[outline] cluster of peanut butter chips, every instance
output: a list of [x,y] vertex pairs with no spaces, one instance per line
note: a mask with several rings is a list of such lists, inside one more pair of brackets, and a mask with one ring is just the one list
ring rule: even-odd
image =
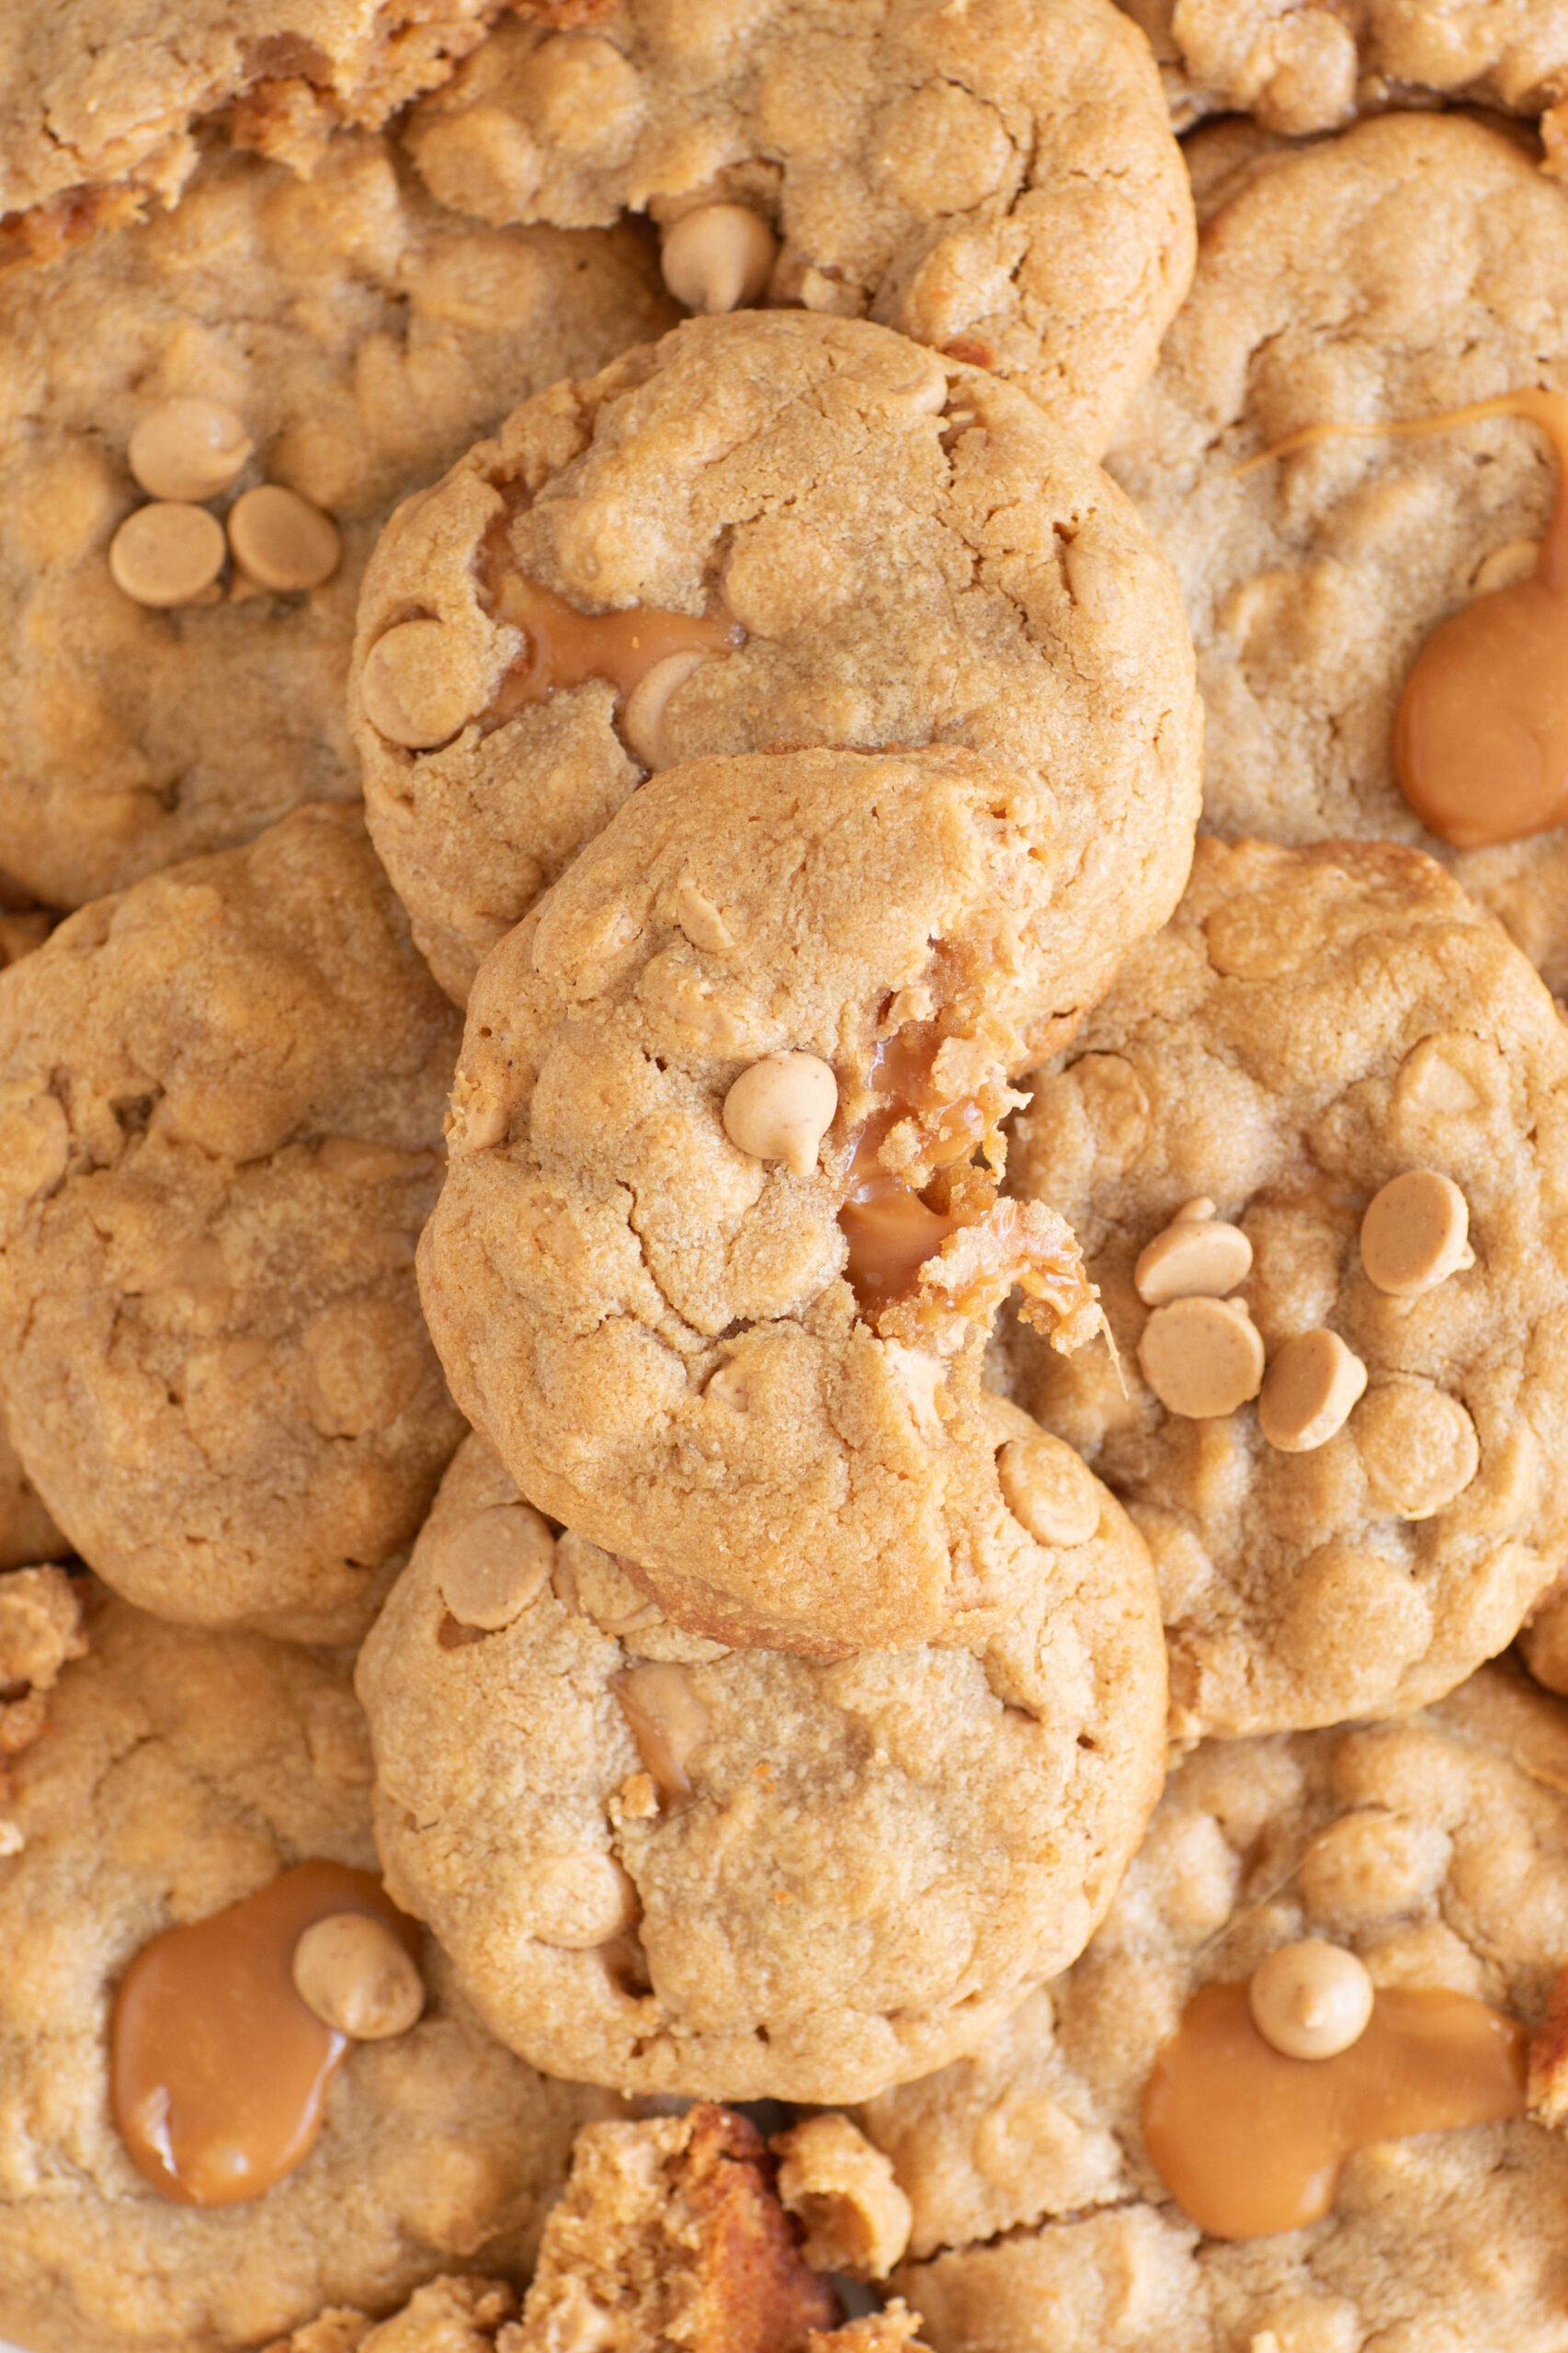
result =
[[37,2353],[1568,2353],[1568,27],[1557,8],[1010,0],[28,0],[0,32],[0,2337]]

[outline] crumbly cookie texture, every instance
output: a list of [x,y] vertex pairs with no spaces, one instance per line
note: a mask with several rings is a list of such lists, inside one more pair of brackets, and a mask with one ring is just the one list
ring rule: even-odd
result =
[[[1074,979],[1058,967],[1055,906],[1065,902],[1046,790],[969,753],[937,749],[909,754],[790,753],[687,763],[650,781],[485,963],[474,990],[453,1095],[448,1176],[419,1254],[425,1310],[458,1401],[537,1506],[618,1555],[679,1622],[718,1639],[819,1654],[979,1640],[1060,1569],[1051,1527],[1032,1536],[1008,1500],[997,1451],[1033,1429],[980,1390],[981,1362],[996,1304],[1016,1283],[1060,1346],[1098,1345],[1099,1318],[1071,1234],[1055,1211],[995,1200],[1001,1117],[1033,1030],[1051,1027]],[[837,1108],[789,1159],[733,1142],[730,1101],[740,1076],[785,1053],[825,1076]],[[858,1292],[841,1212],[869,1191],[858,1246],[867,1280],[887,1269],[887,1296]],[[1085,1473],[1064,1448],[1051,1464],[1070,1485]]]
[[1307,426],[1418,418],[1527,384],[1568,384],[1568,202],[1505,134],[1460,118],[1402,117],[1369,122],[1307,150],[1256,157],[1210,217],[1194,288],[1111,462],[1172,556],[1184,585],[1206,710],[1204,822],[1216,832],[1293,842],[1346,835],[1418,841],[1492,905],[1559,995],[1568,990],[1568,833],[1562,828],[1499,847],[1457,852],[1426,831],[1398,790],[1391,757],[1395,705],[1412,659],[1436,626],[1479,593],[1528,571],[1554,499],[1555,469],[1538,432],[1507,419],[1415,438],[1336,438],[1239,476],[1238,464]]
[[[10,1768],[15,1759],[42,1735],[49,1722],[50,1698],[66,1664],[85,1654],[83,1584],[55,1565],[43,1564],[0,1574],[0,1810],[11,1794]],[[0,1811],[0,1858],[18,1852],[26,1836],[15,1818]]]
[[549,2218],[512,2353],[551,2353],[572,2345],[592,2345],[608,2353],[815,2353],[840,2313],[832,2288],[805,2266],[774,2190],[772,2164],[752,2124],[734,2111],[704,2103],[682,2117],[589,2125],[579,2134],[566,2188]]
[[[499,13],[506,0],[445,0],[436,8],[410,0],[75,0],[68,8],[40,2],[9,9],[0,35],[0,74],[8,97],[0,142],[0,215],[14,215],[12,244],[43,254],[137,213],[151,199],[173,206],[198,164],[201,120],[227,108],[235,139],[309,170],[332,132],[345,125],[374,129],[401,106],[443,81]],[[559,17],[562,8],[543,0],[538,13]]]
[[22,1466],[4,1419],[0,1416],[0,1573],[31,1563],[62,1560],[70,1554],[71,1544],[56,1526]]
[[661,0],[627,0],[563,32],[530,20],[504,25],[444,92],[417,111],[409,142],[429,185],[442,199],[495,222],[611,222],[623,206],[650,210],[667,223],[699,204],[740,202],[769,221],[780,240],[767,298],[843,316],[866,315],[1004,374],[1043,403],[1091,449],[1102,448],[1128,395],[1143,378],[1191,274],[1191,206],[1147,43],[1102,0],[868,0],[846,11],[837,0],[710,0],[699,8]]
[[0,2144],[0,2332],[44,2353],[212,2353],[265,2341],[335,2304],[384,2310],[440,2268],[466,2262],[508,2270],[528,2263],[579,2120],[604,2109],[600,2097],[539,2078],[483,2033],[428,1941],[419,1958],[429,1997],[420,2023],[394,2040],[356,2046],[331,2082],[321,2137],[301,2165],[257,2202],[205,2210],[165,2202],[141,2179],[110,2123],[106,2076],[111,1994],[133,1955],[167,1927],[209,1918],[305,1859],[371,1869],[369,1746],[343,1661],[255,1636],[216,1636],[153,1620],[111,1598],[94,1617],[88,1655],[66,1667],[51,1697],[49,1730],[14,1762],[8,1813],[23,1837],[19,1853],[0,1866],[0,2098],[9,2123]]
[[1524,2119],[1381,2143],[1348,2159],[1332,2213],[1312,2227],[1240,2244],[1200,2238],[1157,2181],[1141,2144],[1138,2105],[1155,2054],[1199,1984],[1245,1978],[1267,1952],[1306,1936],[1351,1947],[1379,1986],[1446,1987],[1482,1998],[1539,2027],[1568,1949],[1568,1733],[1562,1706],[1504,1669],[1487,1668],[1436,1708],[1392,1722],[1202,1745],[1175,1769],[1147,1840],[1089,1953],[970,2061],[868,2104],[860,2121],[890,2155],[915,2208],[914,2260],[895,2276],[944,2353],[1232,2353],[1233,2347],[1508,2347],[1513,2353],[1551,2353],[1562,2340],[1564,2269],[1558,2220],[1568,2187],[1568,2152],[1560,2133]]
[[413,1247],[440,1178],[442,1110],[458,1035],[452,1012],[422,965],[356,812],[302,810],[246,848],[185,864],[80,912],[0,981],[0,1345],[13,1434],[27,1469],[82,1556],[129,1597],[172,1617],[335,1641],[356,1637],[421,1518],[461,1429],[419,1315]]
[[[590,370],[672,320],[652,255],[632,232],[496,231],[434,206],[381,138],[336,139],[309,182],[251,156],[218,156],[203,165],[176,210],[0,283],[0,435],[9,504],[0,563],[0,677],[10,719],[0,757],[0,866],[52,906],[74,906],[176,859],[242,842],[302,801],[355,799],[358,787],[342,706],[359,574],[392,504],[437,473],[522,395],[560,377]],[[297,492],[331,518],[342,539],[338,565],[320,586],[294,594],[257,590],[231,566],[214,600],[160,610],[133,601],[110,574],[109,542],[145,499],[127,464],[131,436],[169,400],[193,397],[228,408],[255,449],[209,512],[221,522],[237,496],[265,482]],[[123,74],[131,46],[119,25],[103,66]],[[75,24],[82,11],[49,8],[29,15]]]
[[823,1663],[757,1649],[732,1651],[673,1626],[602,1551],[569,1533],[555,1540],[477,1438],[455,1460],[413,1556],[362,1652],[358,1677],[377,1756],[376,1830],[391,1892],[434,1929],[492,2029],[537,2064],[625,2090],[843,2100],[926,2071],[964,2049],[1084,1946],[1146,1823],[1163,1769],[1162,1683],[1142,1548],[1102,1490],[1096,1534],[1057,1558],[988,1649],[910,1649]]
[[[460,999],[481,958],[653,769],[694,757],[788,745],[964,743],[1046,781],[1056,801],[1060,869],[1074,883],[1059,908],[1064,1010],[1104,985],[1120,944],[1165,918],[1184,877],[1198,793],[1199,718],[1180,600],[1165,563],[1125,500],[1045,415],[1016,391],[866,323],[778,313],[695,321],[584,383],[557,385],[530,400],[387,529],[365,578],[351,689],[371,830],[437,976]],[[656,611],[727,619],[744,642],[690,661],[650,721],[602,675],[562,683],[545,699],[509,704],[510,674],[529,648],[506,611],[509,582],[536,583],[585,613]]]
[[329,2310],[264,2348],[264,2353],[515,2353],[517,2302],[512,2288],[504,2281],[444,2275],[417,2289],[402,2310],[379,2323],[364,2313],[343,2307]]
[[[1548,992],[1494,922],[1427,858],[1398,845],[1347,843],[1295,850],[1202,839],[1183,907],[1165,933],[1135,952],[1062,1063],[1038,1074],[1011,1164],[1021,1189],[1055,1204],[1076,1226],[1119,1345],[1125,1392],[1108,1361],[1057,1367],[1035,1349],[1020,1393],[1120,1495],[1150,1545],[1163,1589],[1176,1728],[1232,1733],[1327,1722],[1431,1699],[1506,1644],[1561,1563],[1568,1522],[1568,1295],[1560,1241],[1568,1207],[1568,1038]],[[1138,1291],[1140,1256],[1185,1203],[1206,1195],[1251,1245],[1250,1272],[1216,1285],[1244,1303],[1270,1364],[1294,1335],[1331,1332],[1369,1376],[1335,1435],[1294,1451],[1269,1441],[1270,1398],[1204,1419],[1166,1409],[1139,1358],[1158,1313]],[[1473,1256],[1416,1296],[1393,1296],[1369,1278],[1363,1215],[1384,1184],[1422,1169],[1462,1194]]]
[[1215,111],[1249,113],[1273,131],[1294,135],[1338,130],[1360,110],[1464,99],[1528,116],[1541,115],[1550,153],[1564,134],[1557,110],[1568,91],[1568,8],[1556,0],[1469,0],[1437,8],[1401,0],[1119,0],[1151,40],[1178,127]]

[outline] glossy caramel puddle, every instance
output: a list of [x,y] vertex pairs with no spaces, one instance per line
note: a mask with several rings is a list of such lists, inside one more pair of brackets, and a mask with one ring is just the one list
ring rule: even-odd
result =
[[349,2046],[347,2038],[320,2022],[293,1988],[293,1950],[304,1928],[335,1913],[358,1912],[388,1921],[416,1951],[417,1934],[372,1875],[323,1860],[290,1869],[253,1895],[208,1919],[158,1935],[132,1961],[119,1989],[111,2028],[110,2093],[114,2121],[140,2174],[172,2201],[206,2208],[233,2204],[259,2197],[302,2161],[318,2136],[328,2083]]
[[1470,1996],[1445,1990],[1393,1988],[1377,1992],[1370,2021],[1358,2041],[1335,2058],[1303,2061],[1276,2052],[1252,2023],[1245,1982],[1206,1985],[1188,2002],[1176,2032],[1160,2050],[1143,2094],[1142,2127],[1149,2155],[1161,2179],[1189,2219],[1210,2236],[1236,2241],[1301,2228],[1330,2211],[1345,2159],[1370,2143],[1518,2116],[1524,2112],[1528,2036],[1522,2025]]
[[1304,428],[1237,468],[1238,473],[1332,438],[1420,437],[1504,415],[1532,422],[1549,436],[1559,468],[1553,510],[1534,571],[1527,579],[1479,596],[1430,632],[1406,679],[1396,714],[1392,756],[1399,788],[1412,809],[1434,833],[1461,849],[1517,840],[1568,822],[1568,395],[1539,388],[1525,388],[1426,418],[1377,425],[1322,425]]

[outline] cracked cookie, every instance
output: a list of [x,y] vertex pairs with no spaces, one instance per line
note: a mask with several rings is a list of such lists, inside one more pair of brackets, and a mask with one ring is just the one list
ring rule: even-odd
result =
[[1040,401],[1090,451],[1102,448],[1127,397],[1146,374],[1192,270],[1191,204],[1146,41],[1103,0],[624,0],[564,30],[528,19],[502,25],[443,92],[415,111],[408,140],[427,184],[441,199],[494,222],[612,222],[624,207],[649,210],[663,223],[665,278],[688,307],[713,310],[766,299],[843,316],[869,316],[921,342],[995,370]]
[[[605,2111],[603,2096],[541,2079],[489,2038],[458,1994],[434,1944],[413,1938],[426,2000],[420,2021],[387,2040],[335,2042],[310,2144],[265,2196],[206,2205],[153,2188],[111,2121],[111,2085],[122,2121],[129,1984],[171,1934],[197,1936],[313,1871],[347,1883],[375,1869],[369,1817],[369,1752],[343,1661],[254,1636],[218,1636],[167,1625],[110,1598],[93,1617],[89,1654],[66,1667],[50,1699],[49,1728],[11,1766],[12,1858],[0,1865],[0,2096],[9,2123],[0,2145],[0,2329],[41,2353],[174,2353],[256,2344],[335,2303],[386,2308],[442,2266],[462,2261],[512,2269],[528,2263],[579,2121]],[[287,1984],[222,2009],[225,1972],[209,1969],[186,1986],[160,2133],[177,2150],[194,2128],[176,2070],[208,2038],[222,2068],[218,2113],[203,2120],[218,2171],[233,2171],[293,2063],[297,2023],[276,2015]]]
[[[359,790],[342,707],[359,574],[387,513],[532,388],[597,367],[672,319],[651,255],[632,232],[497,231],[439,210],[380,138],[337,139],[309,182],[249,156],[217,156],[202,166],[176,210],[0,282],[0,438],[8,494],[0,581],[7,729],[0,766],[5,869],[50,905],[74,906],[176,860],[244,841],[302,801],[355,799]],[[278,520],[285,527],[326,549],[301,570]]]
[[460,999],[482,957],[650,773],[699,756],[828,744],[864,747],[959,742],[1047,781],[1057,803],[1061,868],[1074,881],[1058,912],[1074,977],[1056,1002],[1064,1010],[1103,986],[1121,943],[1165,919],[1185,872],[1197,797],[1198,722],[1184,624],[1166,566],[1121,496],[1040,411],[1016,392],[871,324],[782,313],[694,322],[591,379],[537,395],[388,527],[365,577],[352,687],[371,831],[438,979]]
[[[357,1676],[377,1756],[376,1829],[390,1889],[436,1933],[491,2029],[538,2065],[631,2091],[829,2100],[859,2097],[971,2048],[1036,1984],[1082,1949],[1142,1830],[1163,1769],[1163,1679],[1146,1561],[1122,1514],[1074,1462],[1095,1529],[1056,1557],[988,1645],[863,1654],[831,1663],[719,1644],[672,1625],[608,1554],[571,1532],[554,1538],[477,1437],[456,1458],[413,1556],[363,1649]],[[1025,1418],[996,1401],[996,1430],[1040,1448]]]
[[28,1472],[88,1563],[141,1605],[191,1621],[338,1641],[358,1635],[422,1516],[463,1426],[445,1392],[415,1292],[414,1245],[440,1178],[442,1108],[458,1038],[455,1017],[421,963],[356,812],[302,810],[249,847],[177,867],[81,911],[0,981],[0,1322],[11,1429]]
[[1072,890],[1050,788],[958,749],[899,754],[783,753],[689,762],[650,780],[485,962],[472,993],[449,1122],[448,1177],[419,1250],[425,1311],[458,1402],[537,1506],[616,1554],[678,1622],[722,1641],[818,1654],[980,1640],[1055,1573],[1056,1543],[1092,1532],[1091,1488],[1067,1449],[1044,1449],[981,1390],[981,1361],[997,1305],[1014,1288],[1057,1346],[1098,1345],[1099,1315],[1071,1233],[1052,1210],[997,1199],[1010,1082],[1076,995]]
[[[1175,562],[1187,602],[1206,710],[1204,822],[1217,833],[1294,842],[1347,835],[1410,840],[1438,856],[1495,911],[1558,993],[1568,991],[1568,835],[1563,825],[1483,847],[1453,848],[1426,829],[1395,781],[1396,713],[1407,672],[1435,630],[1479,597],[1528,574],[1563,485],[1539,435],[1516,417],[1495,417],[1412,438],[1365,434],[1364,427],[1420,420],[1524,387],[1568,385],[1568,199],[1503,134],[1464,119],[1408,116],[1367,122],[1335,139],[1244,168],[1209,220],[1194,289],[1165,347],[1159,371],[1129,419],[1113,466]],[[1253,468],[1244,463],[1307,428],[1338,424],[1358,428]],[[1486,809],[1494,746],[1476,757],[1474,801]]]
[[1505,1646],[1561,1564],[1568,1523],[1568,1277],[1562,1257],[1568,1163],[1568,1032],[1530,967],[1490,917],[1428,858],[1400,845],[1340,842],[1295,850],[1202,839],[1185,902],[1166,932],[1135,950],[1062,1061],[1036,1075],[1011,1162],[1019,1190],[1059,1208],[1079,1234],[1119,1349],[1125,1390],[1097,1350],[1066,1365],[1033,1347],[1018,1393],[1119,1495],[1150,1546],[1162,1587],[1177,1730],[1230,1733],[1323,1723],[1430,1700]]
[[[1558,2221],[1568,2188],[1568,2151],[1553,2121],[1561,2064],[1561,1973],[1568,1948],[1568,1734],[1562,1708],[1505,1669],[1489,1668],[1425,1714],[1346,1729],[1204,1745],[1179,1764],[1108,1918],[1081,1961],[998,2032],[979,2056],[868,2104],[860,2122],[890,2154],[914,2208],[914,2256],[895,2277],[945,2353],[1231,2353],[1232,2348],[1509,2347],[1509,2353],[1553,2353],[1562,2342],[1566,2267]],[[1335,2150],[1307,2201],[1320,2218],[1259,2237],[1222,2237],[1190,2222],[1154,2168],[1142,2118],[1164,2124],[1149,2088],[1205,2019],[1235,2008],[1236,1991],[1307,1939],[1376,1987],[1372,2019],[1426,2015],[1432,2061],[1462,2069],[1470,2031],[1483,2026],[1507,2058],[1493,2120]],[[1295,2159],[1301,2109],[1243,2110],[1243,2079],[1218,2052],[1201,2084],[1207,2128],[1219,2142],[1253,2132],[1259,2177]],[[1355,2044],[1337,2059],[1294,2063],[1294,2097],[1321,2065],[1355,2090]],[[1253,2076],[1270,2052],[1244,2029],[1234,2047]],[[1536,2029],[1528,2097],[1520,2055],[1526,2028]]]

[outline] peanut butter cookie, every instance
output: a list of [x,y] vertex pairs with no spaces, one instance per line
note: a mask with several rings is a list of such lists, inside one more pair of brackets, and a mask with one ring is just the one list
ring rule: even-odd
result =
[[[983,1648],[907,1649],[824,1663],[684,1634],[592,1543],[549,1530],[477,1437],[456,1458],[415,1552],[362,1652],[358,1676],[377,1755],[376,1828],[391,1889],[433,1928],[492,2029],[539,2065],[629,2090],[828,2100],[858,2097],[968,2048],[1085,1942],[1143,1828],[1163,1768],[1163,1685],[1147,1562],[1123,1515],[1066,1453],[1094,1526],[1056,1555],[1009,1623]],[[1022,1415],[994,1401],[1012,1449],[1049,1449]]]
[[[1194,288],[1111,462],[1174,559],[1187,599],[1207,716],[1204,823],[1218,833],[1293,842],[1347,835],[1409,840],[1437,855],[1496,911],[1558,994],[1568,992],[1568,832],[1562,824],[1485,847],[1453,848],[1426,829],[1395,781],[1395,714],[1412,662],[1437,627],[1484,593],[1529,573],[1560,487],[1550,450],[1527,422],[1500,416],[1416,438],[1336,436],[1245,472],[1242,463],[1310,426],[1413,422],[1524,387],[1568,387],[1568,200],[1505,135],[1464,119],[1406,116],[1363,123],[1333,141],[1254,161],[1210,216]],[[1484,818],[1497,758],[1477,740],[1473,805]],[[1544,763],[1539,824],[1549,824],[1561,779]]]
[[84,1558],[136,1601],[184,1620],[341,1641],[359,1632],[462,1432],[419,1315],[413,1247],[440,1177],[442,1106],[458,1040],[455,1017],[422,966],[355,812],[299,811],[248,848],[183,865],[82,911],[0,980],[0,1352],[13,1436],[27,1471]]
[[[257,2344],[335,2304],[385,2310],[438,2268],[462,2261],[513,2271],[529,2259],[579,2120],[604,2110],[603,2097],[543,2080],[489,2039],[462,2000],[436,1946],[409,1933],[425,2006],[417,2022],[381,2040],[327,2037],[318,2113],[305,2123],[295,2162],[264,2194],[226,2200],[277,2100],[296,2092],[297,2039],[316,2022],[281,1983],[243,1981],[227,2016],[222,1971],[195,1976],[162,2062],[173,2089],[148,2126],[176,2159],[206,2154],[205,2204],[187,2188],[160,2195],[114,2122],[139,2124],[123,2097],[133,2029],[144,2037],[127,1991],[170,1933],[195,1935],[314,1873],[348,1887],[373,1870],[365,1731],[341,1661],[255,1636],[213,1636],[151,1620],[111,1598],[92,1618],[88,1655],[66,1666],[50,1699],[49,1730],[13,1763],[0,1884],[0,2096],[7,2120],[0,2160],[0,2329],[40,2353],[195,2353]],[[205,2049],[217,2054],[219,2111],[201,2117],[183,2073]]]
[[723,310],[765,300],[880,322],[1002,374],[1041,401],[1090,451],[1102,448],[1128,395],[1145,376],[1192,269],[1191,205],[1147,42],[1103,0],[619,0],[575,28],[555,29],[530,17],[502,25],[443,93],[416,111],[409,141],[427,183],[441,199],[495,222],[612,222],[623,207],[650,210],[663,224],[665,279],[691,309]]
[[1165,934],[1135,951],[1062,1062],[1038,1074],[1012,1165],[1021,1192],[1059,1207],[1078,1232],[1120,1350],[1121,1381],[1097,1350],[1069,1366],[1026,1343],[1034,1371],[1018,1392],[1120,1495],[1150,1545],[1163,1589],[1177,1729],[1231,1733],[1306,1726],[1431,1700],[1506,1644],[1562,1562],[1568,1533],[1568,1285],[1561,1239],[1568,1201],[1568,1032],[1525,957],[1434,862],[1402,846],[1353,842],[1291,850],[1202,839],[1183,907]]
[[[202,166],[176,210],[0,282],[0,450],[8,509],[0,558],[0,680],[9,718],[0,756],[1,866],[47,904],[73,907],[177,859],[246,840],[301,801],[355,799],[358,788],[342,707],[359,573],[392,504],[441,470],[527,391],[595,367],[670,322],[653,256],[631,232],[496,231],[434,206],[381,139],[335,140],[310,182],[249,156],[219,156]],[[122,30],[102,62],[122,74],[135,51]],[[78,7],[36,12],[76,25]]]
[[361,606],[353,688],[371,830],[438,979],[462,998],[481,958],[649,773],[690,757],[790,745],[963,743],[1048,783],[1056,803],[1075,979],[1062,1009],[1103,986],[1120,944],[1164,919],[1185,875],[1197,790],[1198,722],[1179,602],[1163,559],[1109,482],[1023,395],[873,324],[783,313],[693,322],[588,381],[539,394],[391,524],[369,569]]
[[[1083,1960],[968,2061],[869,2103],[861,2123],[890,2154],[914,2208],[913,2260],[895,2276],[945,2353],[1233,2353],[1233,2347],[1509,2347],[1509,2353],[1555,2353],[1562,2341],[1565,2268],[1559,2219],[1568,2187],[1568,2152],[1561,2131],[1563,1961],[1568,1950],[1568,1732],[1561,1705],[1492,1667],[1427,1712],[1367,1726],[1202,1745],[1178,1767],[1108,1918]],[[1271,1990],[1292,1970],[1373,1995],[1359,2032],[1333,2057],[1283,2062],[1254,2019],[1279,2032]],[[1211,2150],[1224,2152],[1221,2201],[1292,2190],[1308,2220],[1256,2236],[1199,2227],[1162,2175],[1210,2211]],[[1390,2103],[1373,2133],[1313,2130],[1316,2101],[1350,2112],[1380,2052],[1397,2055],[1378,2087]],[[1173,2133],[1168,2088],[1183,2075],[1202,2106],[1208,2144],[1187,2112]],[[1210,2215],[1248,2231],[1267,2213]]]
[[536,1505],[614,1553],[678,1621],[719,1640],[818,1654],[983,1640],[1055,1574],[1057,1533],[1093,1526],[1080,1466],[1063,1450],[1037,1465],[1047,1486],[1072,1490],[1063,1513],[1030,1499],[1034,1474],[979,1381],[994,1309],[1014,1287],[1056,1346],[1099,1345],[1100,1319],[1071,1233],[1053,1211],[996,1199],[1010,1081],[1077,997],[1075,861],[1063,864],[1051,790],[968,752],[936,747],[910,754],[785,753],[687,762],[646,784],[481,969],[453,1095],[449,1176],[420,1249],[425,1308],[457,1400]]

